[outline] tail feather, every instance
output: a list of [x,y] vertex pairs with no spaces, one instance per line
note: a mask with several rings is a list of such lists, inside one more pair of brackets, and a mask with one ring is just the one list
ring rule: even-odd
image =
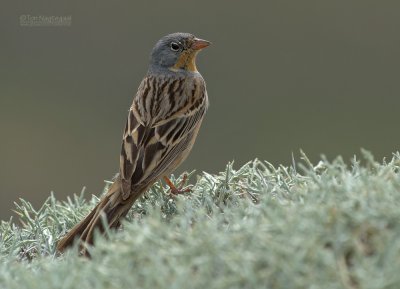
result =
[[110,188],[106,195],[104,196],[96,206],[82,221],[77,224],[61,239],[59,241],[57,245],[57,251],[62,252],[73,244],[75,240],[79,240],[82,249],[84,254],[87,254],[84,244],[92,245],[93,243],[94,230],[98,230],[103,233],[105,229],[104,227],[103,217],[104,215],[108,228],[114,228],[118,226],[121,218],[125,216],[134,202],[140,194],[132,194],[127,200],[123,200],[122,197],[121,182],[117,179]]
[[92,220],[95,215],[97,210],[96,209],[100,204],[98,204],[95,209],[91,211],[88,216],[87,216],[81,221],[77,224],[61,239],[59,241],[57,244],[57,250],[58,252],[62,252],[67,248],[71,246],[75,240],[76,239],[81,236]]

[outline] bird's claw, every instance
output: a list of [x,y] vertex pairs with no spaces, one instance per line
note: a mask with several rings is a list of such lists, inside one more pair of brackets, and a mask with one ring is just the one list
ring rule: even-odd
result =
[[188,187],[184,188],[185,185],[188,177],[187,174],[184,174],[182,179],[179,184],[177,188],[168,177],[164,176],[164,179],[167,184],[170,188],[170,193],[173,195],[177,195],[187,193],[192,191],[191,187]]

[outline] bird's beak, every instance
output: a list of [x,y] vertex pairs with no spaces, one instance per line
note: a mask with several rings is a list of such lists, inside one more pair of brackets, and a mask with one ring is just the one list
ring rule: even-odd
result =
[[212,43],[209,41],[197,38],[195,38],[192,43],[191,48],[194,50],[200,50],[209,46]]

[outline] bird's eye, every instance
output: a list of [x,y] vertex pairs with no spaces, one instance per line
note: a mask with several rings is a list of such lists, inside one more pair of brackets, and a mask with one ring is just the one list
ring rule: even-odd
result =
[[180,44],[175,42],[171,42],[170,47],[172,51],[176,51],[175,52],[180,50],[181,48]]

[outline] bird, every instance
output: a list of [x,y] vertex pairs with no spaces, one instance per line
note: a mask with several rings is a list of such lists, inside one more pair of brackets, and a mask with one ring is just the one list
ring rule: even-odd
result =
[[197,37],[189,33],[178,32],[164,36],[156,43],[151,52],[149,65],[147,73],[140,84],[129,111],[122,139],[119,172],[107,191],[101,198],[93,210],[58,241],[56,249],[61,253],[78,241],[82,254],[88,255],[87,247],[93,244],[95,231],[105,232],[107,228],[118,228],[122,220],[137,199],[142,195],[158,180],[164,179],[169,187],[172,194],[178,194],[190,191],[190,189],[183,189],[183,181],[178,188],[171,182],[168,176],[187,158],[194,144],[209,104],[205,80],[196,68],[196,55],[203,49],[209,46],[211,42]]

